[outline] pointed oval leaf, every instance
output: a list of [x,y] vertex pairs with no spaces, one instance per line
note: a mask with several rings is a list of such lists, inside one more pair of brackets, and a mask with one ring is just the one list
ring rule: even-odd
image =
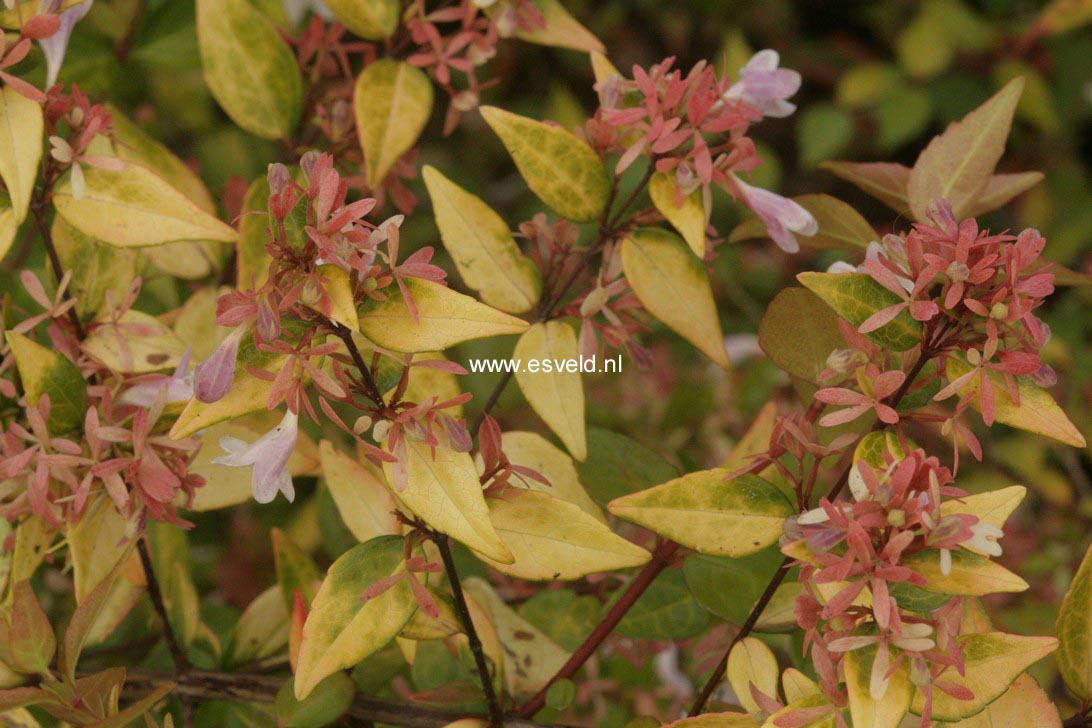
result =
[[199,47],[205,80],[213,96],[235,124],[257,136],[267,139],[290,138],[301,112],[302,100],[302,82],[294,54],[268,17],[246,0],[197,0],[196,23]]
[[1016,77],[995,95],[960,121],[949,126],[944,133],[932,140],[919,156],[909,177],[907,191],[911,210],[916,220],[925,221],[927,205],[936,197],[943,198],[950,204],[957,220],[966,217],[985,187],[1003,153],[1016,107],[1024,86],[1023,77]]
[[1001,528],[1026,495],[1027,490],[1024,486],[1016,485],[997,490],[964,496],[957,500],[952,498],[941,503],[941,515],[967,513],[977,516],[982,522]]
[[384,536],[354,547],[340,557],[331,565],[314,600],[304,625],[294,686],[297,700],[305,699],[322,680],[338,671],[355,665],[390,642],[410,619],[417,606],[408,579],[401,579],[381,594],[366,601],[361,599],[362,593],[369,585],[404,570],[404,551],[402,538],[398,536]]
[[188,348],[178,335],[155,317],[134,309],[129,309],[116,319],[112,314],[106,314],[92,325],[82,348],[86,354],[101,364],[117,372],[139,374],[175,369]]
[[769,304],[759,326],[759,345],[775,364],[787,373],[818,385],[821,372],[825,370],[828,357],[836,349],[843,348],[845,343],[838,326],[838,315],[815,294],[805,288],[791,287],[781,291]]
[[521,252],[504,220],[480,198],[463,189],[430,166],[425,166],[422,174],[432,202],[437,225],[443,242],[465,284],[478,292],[485,303],[510,313],[520,313],[530,310],[538,301],[541,294],[541,278],[535,264]]
[[338,20],[353,33],[368,40],[381,40],[390,38],[398,27],[400,6],[398,0],[327,0],[326,5]]
[[1092,699],[1092,546],[1090,546],[1064,598],[1057,622],[1056,632],[1061,642],[1057,660],[1063,679],[1074,694],[1085,700]]
[[491,520],[502,541],[515,559],[509,563],[501,563],[482,555],[486,563],[502,572],[518,578],[533,580],[571,580],[593,573],[618,570],[644,564],[651,557],[647,551],[614,534],[610,529],[572,504],[554,498],[547,493],[520,489],[509,489],[502,496],[488,500]]
[[[1013,427],[1046,436],[1073,447],[1084,448],[1087,444],[1083,435],[1069,419],[1048,390],[1037,385],[1026,377],[1016,377],[1019,405],[1014,401],[1008,391],[1008,387],[1002,374],[992,370],[988,372],[994,390],[995,408],[995,420]],[[945,370],[949,381],[954,381],[971,370],[971,366],[959,356],[949,356]],[[976,375],[960,392],[961,396],[971,395],[971,405],[980,410],[980,401],[977,393],[980,386],[980,380]]]
[[914,691],[906,661],[899,663],[893,673],[889,676],[886,691],[881,699],[874,699],[871,693],[871,677],[877,649],[875,645],[851,651],[845,654],[845,673],[850,712],[854,728],[897,728],[909,709]]
[[698,258],[704,258],[706,250],[706,228],[707,218],[700,189],[696,189],[689,194],[682,197],[681,206],[677,204],[677,188],[674,175],[666,173],[656,173],[649,180],[648,189],[650,197],[655,207],[683,238]]
[[[581,374],[562,364],[577,361],[580,354],[576,334],[568,323],[556,321],[534,324],[521,336],[514,349],[513,358],[524,364],[514,375],[520,388],[531,407],[558,436],[575,459],[583,461],[587,455],[585,429],[584,396]],[[536,373],[527,370],[531,359],[542,365]]]
[[368,300],[359,310],[361,332],[375,344],[398,352],[423,352],[444,350],[462,341],[522,332],[529,328],[526,322],[481,303],[469,296],[457,292],[438,283],[421,279],[406,279],[405,284],[417,309],[416,321],[397,287],[390,290],[385,301],[379,302]]
[[[808,272],[799,274],[797,278],[804,286],[816,294],[839,315],[855,327],[859,326],[874,313],[899,303],[900,299],[866,274],[856,273],[830,273]],[[907,351],[920,343],[922,327],[921,323],[912,318],[907,310],[902,310],[892,321],[865,335],[882,346],[898,351]]]
[[259,289],[267,280],[272,259],[265,247],[270,238],[269,233],[268,199],[270,194],[268,182],[264,176],[254,180],[248,189],[244,199],[239,222],[239,233],[236,245],[237,286],[242,290]]
[[400,157],[412,148],[429,118],[433,102],[432,83],[424,72],[410,64],[389,59],[381,59],[365,67],[357,79],[354,91],[354,105],[358,135],[364,154],[368,182],[373,187],[377,187]]
[[922,588],[928,591],[954,595],[975,596],[1005,592],[1020,592],[1028,589],[1028,583],[1004,567],[982,556],[958,549],[951,553],[952,563],[949,573],[945,574],[941,571],[940,551],[929,549],[903,558],[901,565],[927,578],[928,584]]
[[73,196],[70,177],[66,176],[58,187],[53,199],[57,211],[70,224],[87,235],[119,247],[148,247],[176,241],[204,240],[234,243],[237,231],[201,209],[191,200],[153,172],[144,167],[126,162],[121,170],[107,170],[88,166],[84,171],[86,189],[79,200]]
[[703,553],[715,555],[741,556],[757,552],[777,541],[781,534],[785,519],[796,513],[796,509],[776,486],[754,475],[745,475],[729,480],[727,470],[719,468],[691,473],[652,488],[614,500],[607,506],[610,512]]
[[73,274],[67,290],[76,300],[76,310],[84,321],[103,309],[108,294],[116,301],[121,301],[137,274],[137,266],[140,253],[137,249],[120,248],[100,241],[79,231],[58,215],[53,218],[51,230],[54,245],[63,269]]
[[909,211],[907,192],[911,169],[901,164],[881,162],[873,163],[858,163],[839,161],[822,161],[818,166],[853,184],[873,197],[883,202],[900,214]]
[[742,707],[749,712],[758,712],[762,709],[755,701],[751,693],[751,684],[766,696],[777,697],[777,687],[779,672],[777,661],[772,651],[765,643],[755,637],[747,637],[735,644],[728,655],[727,666],[727,678]]
[[986,184],[966,213],[967,217],[975,217],[1001,207],[1014,198],[1041,182],[1045,177],[1042,172],[1032,171],[1028,172],[1007,174],[994,174],[988,179]]
[[[434,529],[446,534],[498,562],[511,563],[513,557],[490,521],[489,512],[472,458],[469,454],[440,447],[435,448],[435,458],[429,446],[420,441],[405,438],[408,479],[406,487],[400,492],[392,490],[396,498]],[[393,483],[391,463],[383,463],[388,484]]]
[[565,48],[592,53],[602,53],[606,50],[600,40],[574,18],[570,14],[559,0],[535,0],[535,4],[544,16],[545,26],[528,30],[520,29],[515,33],[518,38],[527,42],[545,46]]
[[[15,228],[24,220],[28,209],[37,175],[43,147],[44,120],[42,106],[36,102],[26,98],[9,85],[5,85],[0,91],[0,176],[6,188],[14,215]],[[0,258],[7,251],[0,247]]]
[[[812,214],[818,224],[818,233],[809,237],[802,237],[801,242],[805,246],[818,249],[837,249],[855,251],[865,250],[870,242],[878,240],[879,236],[871,225],[850,205],[829,195],[821,194],[810,194],[791,198]],[[750,239],[767,239],[769,235],[766,225],[759,217],[753,216],[738,225],[728,237],[728,242],[732,243]]]
[[502,435],[502,448],[512,464],[527,467],[540,473],[550,482],[549,486],[529,478],[519,478],[514,481],[517,486],[548,493],[556,498],[575,504],[598,521],[607,524],[606,518],[580,482],[580,478],[572,458],[566,453],[537,433],[521,431],[505,431]]
[[249,604],[233,627],[231,637],[221,662],[226,669],[231,669],[271,657],[287,647],[289,626],[289,613],[285,606],[279,585],[274,585],[261,593]]
[[[1030,666],[1056,649],[1059,641],[1052,637],[1028,637],[997,632],[988,632],[957,637],[963,652],[965,674],[961,675],[951,668],[942,675],[944,680],[969,689],[975,696],[970,700],[959,700],[939,690],[933,690],[933,719],[944,721],[955,721],[977,714],[1005,692],[1012,683]],[[924,696],[919,690],[914,697],[911,712],[919,716],[924,708]]]
[[1027,728],[1031,726],[1038,728],[1062,728],[1063,724],[1059,716],[1057,708],[1049,697],[1030,675],[1024,674],[1015,680],[1005,693],[991,703],[980,713],[955,723],[947,724],[955,728]]
[[43,395],[48,395],[50,403],[48,427],[51,433],[57,435],[63,434],[82,426],[87,406],[87,383],[73,362],[63,355],[51,350],[20,334],[9,331],[4,334],[14,358],[28,403],[33,406],[37,405]]
[[344,523],[360,543],[382,535],[392,535],[400,533],[400,525],[394,514],[396,504],[385,483],[370,470],[352,458],[336,449],[329,441],[323,440],[319,446],[323,476]]
[[643,306],[654,316],[695,346],[722,368],[728,369],[730,365],[709,279],[702,262],[692,254],[683,241],[668,231],[651,228],[643,228],[626,237],[622,245],[622,264],[626,279]]
[[275,710],[278,728],[320,728],[332,724],[350,708],[356,691],[353,681],[345,673],[335,672],[317,684],[309,695],[300,701],[295,698],[295,678],[291,677],[283,684],[276,697]]
[[482,106],[481,111],[487,123],[500,138],[531,190],[546,204],[563,217],[580,222],[595,220],[605,211],[609,199],[611,182],[606,169],[596,153],[587,143],[562,128],[517,115],[496,107]]

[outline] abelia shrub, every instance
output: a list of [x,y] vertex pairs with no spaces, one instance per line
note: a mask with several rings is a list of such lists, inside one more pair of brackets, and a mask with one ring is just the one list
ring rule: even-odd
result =
[[[1016,430],[1054,441],[1076,475],[1086,438],[1054,397],[1064,383],[1046,314],[1059,288],[1088,285],[1089,276],[1053,263],[1039,229],[992,228],[992,212],[1040,180],[1038,173],[995,174],[1027,81],[1019,76],[923,146],[915,164],[828,162],[827,168],[896,209],[878,231],[849,203],[823,193],[784,197],[762,181],[770,119],[791,118],[807,81],[768,48],[734,64],[668,58],[619,70],[602,43],[556,0],[262,2],[203,0],[168,22],[194,31],[203,83],[265,173],[228,179],[215,199],[199,173],[124,114],[134,104],[65,80],[67,46],[90,23],[125,17],[125,2],[5,2],[0,69],[0,250],[11,262],[0,349],[0,588],[0,721],[13,725],[647,725],[799,728],[1025,724],[1079,727],[1092,716],[1092,574],[1088,556],[1065,584],[1055,634],[1024,634],[989,598],[1030,589],[1008,560],[1008,520],[1027,493],[991,466]],[[623,360],[640,376],[671,376],[674,347],[720,380],[767,357],[782,373],[774,386],[751,385],[765,403],[753,418],[737,399],[731,454],[675,457],[685,471],[610,426],[630,419],[654,438],[658,388],[629,384],[619,412],[586,361]],[[589,58],[585,95],[596,105],[559,123],[492,105],[502,60],[534,44]],[[197,573],[200,560],[233,563],[240,541],[267,541],[270,564],[238,579],[261,584],[234,610]],[[756,239],[753,254],[796,274],[764,309],[723,272],[734,243]],[[506,190],[451,161],[465,141],[505,153]],[[730,302],[757,310],[758,336],[721,328]],[[113,51],[123,63],[146,29],[137,9]],[[512,367],[463,366],[467,352],[511,354]],[[526,186],[535,202],[493,209]],[[152,13],[179,12],[152,1],[133,4]],[[726,209],[740,224],[722,236]]]

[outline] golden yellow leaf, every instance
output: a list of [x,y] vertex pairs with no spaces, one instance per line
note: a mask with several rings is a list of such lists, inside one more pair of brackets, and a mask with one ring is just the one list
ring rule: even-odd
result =
[[518,29],[515,35],[523,41],[546,46],[565,48],[592,53],[604,53],[604,47],[600,40],[585,27],[572,17],[559,0],[535,0],[535,4],[544,15],[545,27],[530,30]]
[[176,368],[186,349],[186,345],[174,331],[154,317],[134,309],[129,309],[115,322],[111,316],[103,316],[91,326],[83,345],[84,352],[100,363],[117,372],[140,374]]
[[949,724],[953,728],[1063,728],[1057,709],[1049,697],[1030,675],[1025,674],[1018,677],[1002,695],[985,707],[983,711],[966,719]]
[[696,189],[689,194],[682,196],[682,206],[676,205],[676,184],[674,175],[666,173],[656,173],[650,178],[648,188],[650,197],[655,207],[679,233],[699,259],[704,258],[706,250],[706,235],[705,231],[707,219],[700,189]]
[[431,281],[410,278],[404,282],[417,307],[418,317],[416,321],[397,288],[390,289],[386,300],[381,302],[367,301],[359,310],[360,330],[369,340],[382,347],[401,352],[423,352],[443,350],[458,343],[474,339],[524,332],[529,325],[522,320],[487,306],[470,297]]
[[940,552],[934,548],[904,557],[902,565],[923,576],[929,581],[926,590],[946,594],[976,596],[1004,592],[1020,592],[1028,589],[1028,583],[1004,567],[982,556],[962,550],[951,551],[952,562],[950,572],[946,575],[941,571]]
[[752,696],[750,688],[752,684],[765,695],[776,698],[779,672],[777,661],[773,653],[765,643],[755,637],[747,637],[735,644],[729,654],[727,662],[727,678],[742,707],[749,712],[759,712],[761,709]]
[[744,475],[731,480],[727,478],[730,471],[721,468],[691,473],[652,488],[613,500],[607,506],[612,514],[643,526],[700,552],[715,555],[741,556],[756,552],[776,542],[780,536],[785,519],[797,511],[776,486],[754,475]]
[[505,454],[513,464],[528,467],[540,473],[550,481],[550,487],[531,479],[513,478],[515,485],[533,490],[545,492],[561,500],[575,504],[582,510],[604,524],[608,523],[602,512],[580,482],[578,473],[571,457],[537,433],[521,431],[505,431],[502,435],[502,444]]
[[528,580],[569,580],[593,573],[623,569],[644,564],[651,557],[648,552],[615,534],[603,524],[573,504],[554,498],[547,493],[514,488],[488,501],[491,520],[504,544],[514,557],[514,561],[502,563],[479,553],[487,564],[509,575]]
[[359,139],[364,153],[368,183],[374,187],[379,185],[399,158],[413,147],[430,115],[433,101],[432,83],[422,70],[407,63],[388,59],[382,59],[367,65],[357,79],[354,91],[354,105]]
[[[0,88],[0,177],[3,181],[10,199],[16,228],[25,219],[37,175],[43,147],[44,120],[42,106],[36,102],[26,98],[8,84]],[[6,253],[6,246],[0,245],[0,258]]]
[[791,703],[809,696],[821,695],[821,690],[816,682],[798,670],[790,667],[782,673],[781,680],[783,692],[786,700]]
[[381,478],[370,469],[337,449],[327,439],[319,442],[319,448],[323,477],[345,524],[358,541],[365,542],[375,537],[400,533],[400,525],[394,513],[397,504]]
[[163,179],[147,168],[126,162],[119,171],[87,167],[84,171],[86,189],[81,199],[74,198],[69,175],[63,178],[54,195],[54,204],[59,214],[80,231],[111,244],[124,247],[144,247],[179,241],[207,240],[233,243],[237,234],[234,229],[201,209],[191,200]]
[[965,513],[975,515],[982,521],[998,528],[1002,527],[1025,496],[1027,490],[1024,486],[1017,485],[997,490],[965,496],[959,499],[949,499],[941,504],[941,515]]
[[899,664],[889,678],[886,691],[881,699],[874,699],[871,694],[870,683],[877,647],[873,645],[846,653],[844,665],[850,712],[854,728],[897,728],[909,709],[914,690],[906,660]]
[[654,316],[703,352],[725,370],[730,366],[709,279],[701,261],[693,255],[682,240],[668,231],[651,228],[643,228],[626,237],[622,245],[622,264],[626,279],[643,306]]
[[[520,388],[531,407],[558,436],[575,459],[583,461],[587,454],[585,430],[584,397],[581,374],[576,368],[579,352],[576,334],[568,323],[556,321],[534,324],[521,336],[514,349],[513,358],[520,361],[521,365],[515,376]],[[534,372],[528,370],[532,363],[540,370]]]
[[1061,642],[1058,658],[1059,669],[1067,685],[1077,695],[1085,700],[1092,699],[1092,546],[1090,546],[1063,600],[1055,631]]
[[327,6],[337,19],[354,34],[369,40],[382,40],[390,37],[398,27],[400,6],[397,0],[327,0]]
[[469,454],[440,447],[435,448],[435,458],[428,446],[419,441],[405,438],[408,481],[401,493],[394,489],[391,463],[384,463],[384,469],[389,486],[397,499],[434,529],[499,562],[511,563],[513,557],[490,521],[489,512],[472,458]]
[[534,263],[522,254],[506,222],[480,198],[464,190],[431,166],[425,166],[422,174],[432,202],[437,225],[444,244],[466,285],[478,292],[485,303],[510,313],[520,313],[530,310],[538,301],[541,294],[541,278]]

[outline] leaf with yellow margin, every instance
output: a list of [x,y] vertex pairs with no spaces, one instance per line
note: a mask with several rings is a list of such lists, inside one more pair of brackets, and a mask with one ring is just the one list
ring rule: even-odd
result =
[[909,710],[915,687],[911,681],[907,661],[902,661],[889,676],[886,691],[881,699],[874,699],[871,693],[871,678],[877,647],[873,645],[847,652],[844,660],[846,685],[853,728],[896,728]]
[[926,578],[929,583],[922,588],[928,591],[954,595],[979,596],[995,593],[1025,591],[1029,586],[1023,579],[999,564],[980,555],[961,550],[951,551],[952,563],[950,571],[946,576],[941,569],[940,552],[934,548],[903,557],[901,564]]
[[329,440],[322,440],[319,445],[323,477],[343,521],[357,541],[364,542],[381,535],[395,535],[401,532],[399,521],[394,515],[396,502],[380,476],[369,468],[335,448]]
[[400,3],[396,0],[327,0],[327,7],[341,23],[353,33],[367,40],[381,40],[390,38],[398,27],[400,16]]

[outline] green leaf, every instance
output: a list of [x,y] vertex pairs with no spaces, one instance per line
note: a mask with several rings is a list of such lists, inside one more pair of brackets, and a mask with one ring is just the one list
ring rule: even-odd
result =
[[651,200],[656,208],[672,226],[676,229],[699,259],[704,258],[706,250],[706,231],[707,217],[704,207],[701,190],[697,189],[682,197],[682,206],[676,205],[676,192],[677,188],[674,175],[666,173],[656,173],[649,180],[648,189]]
[[541,294],[541,277],[535,264],[521,252],[504,220],[480,198],[464,190],[431,166],[425,166],[422,174],[432,202],[437,225],[443,242],[465,284],[478,292],[485,303],[510,313],[520,313],[530,310],[538,301]]
[[382,347],[401,352],[422,352],[441,351],[461,342],[481,338],[520,333],[528,329],[528,324],[524,321],[483,304],[471,297],[457,292],[439,283],[410,277],[404,283],[417,309],[416,321],[397,286],[386,291],[387,299],[381,302],[368,299],[359,309],[360,330],[368,339]]
[[1092,699],[1092,546],[1090,546],[1064,598],[1057,622],[1056,632],[1061,642],[1057,658],[1060,672],[1067,685],[1074,694],[1084,700]]
[[[850,205],[829,195],[821,194],[809,194],[791,198],[806,209],[817,221],[819,228],[815,235],[801,238],[803,246],[819,249],[835,249],[855,251],[864,251],[870,242],[875,241],[880,237],[868,222]],[[751,216],[734,228],[728,238],[729,244],[751,239],[765,239],[770,237],[764,222],[756,216]]]
[[736,625],[742,625],[784,558],[778,549],[771,547],[750,555],[735,558],[694,553],[685,559],[683,566],[683,572],[688,588],[702,606],[715,615]]
[[903,86],[896,89],[876,107],[874,112],[878,128],[877,143],[881,150],[892,151],[915,139],[926,130],[933,115],[932,99],[926,90],[910,86]]
[[685,585],[682,575],[678,570],[667,569],[657,577],[618,624],[614,633],[627,637],[658,640],[677,640],[697,636],[709,626],[710,616],[695,600]]
[[622,243],[622,264],[626,279],[645,309],[704,353],[718,365],[725,369],[731,368],[708,275],[702,263],[679,237],[665,230],[653,228],[642,228],[627,236]]
[[120,170],[109,170],[93,167],[84,168],[85,192],[79,200],[73,194],[70,175],[66,175],[57,189],[53,199],[57,212],[71,225],[89,236],[120,247],[145,247],[180,241],[204,240],[234,243],[236,236],[235,230],[199,207],[188,197],[147,168],[126,162]]
[[381,59],[366,66],[357,79],[354,89],[354,107],[359,138],[364,154],[368,182],[373,187],[379,186],[395,163],[415,144],[430,115],[433,103],[432,83],[424,72],[408,63],[387,59]]
[[502,141],[531,190],[545,203],[562,216],[580,222],[596,220],[605,210],[609,200],[611,184],[610,176],[595,151],[585,142],[566,130],[491,106],[482,106],[481,112],[486,121]]
[[337,19],[352,32],[362,38],[370,40],[385,40],[393,35],[399,24],[400,5],[398,0],[327,0],[327,6]]
[[240,128],[265,139],[290,138],[301,112],[303,96],[302,82],[294,54],[281,37],[273,23],[247,0],[197,0],[196,20],[200,54],[206,82],[213,96],[228,115]]
[[566,650],[573,651],[579,647],[596,623],[601,613],[601,606],[594,597],[577,595],[568,589],[539,590],[526,602],[519,606],[518,611],[522,617],[537,627]]
[[317,684],[306,698],[298,701],[295,696],[295,678],[291,677],[283,684],[276,697],[275,706],[278,728],[318,728],[332,724],[350,708],[356,691],[353,681],[345,673],[335,672]]
[[945,594],[968,596],[980,596],[988,594],[1010,592],[1022,592],[1028,588],[1028,584],[1014,573],[985,557],[967,551],[957,550],[951,552],[952,565],[948,574],[944,574],[941,568],[940,552],[934,548],[903,557],[901,565],[923,576],[928,580],[928,584],[922,588],[927,591]]
[[1015,78],[984,104],[947,129],[943,134],[937,137],[921,152],[910,175],[907,190],[911,209],[916,220],[926,220],[926,208],[935,197],[942,197],[950,204],[957,220],[965,217],[982,191],[1003,153],[1015,109],[1024,85],[1023,78]]
[[125,568],[134,545],[130,545],[127,551],[109,573],[86,597],[73,613],[64,633],[64,637],[57,654],[57,670],[71,684],[75,679],[76,667],[85,642],[88,636],[106,605],[119,575]]
[[28,403],[36,407],[43,396],[49,396],[50,406],[48,428],[52,434],[61,435],[79,428],[83,423],[87,407],[87,384],[73,362],[63,355],[51,350],[20,334],[8,330],[4,335],[14,358]]
[[[889,676],[886,691],[881,699],[874,699],[871,694],[870,683],[877,647],[872,645],[867,647],[850,651],[845,654],[845,673],[850,712],[854,728],[894,728],[898,726],[909,709],[915,688],[910,678],[909,666],[904,659]],[[891,655],[892,663],[897,655]]]
[[623,434],[600,428],[592,428],[587,431],[588,456],[585,461],[575,463],[580,480],[587,488],[590,495],[599,505],[604,506],[612,500],[666,481],[678,476],[678,470],[660,455]]
[[883,162],[873,163],[858,163],[839,161],[828,161],[820,163],[819,168],[826,170],[851,183],[887,205],[900,214],[908,211],[909,205],[907,190],[911,169],[900,164]]
[[740,556],[755,553],[777,541],[781,534],[784,521],[797,511],[776,486],[754,475],[745,475],[729,480],[725,468],[691,473],[650,489],[614,500],[607,507],[612,514],[638,524],[700,552],[715,555]]
[[332,564],[313,603],[303,629],[294,689],[297,700],[304,700],[322,680],[340,670],[351,667],[386,645],[407,623],[417,607],[409,582],[403,577],[381,594],[366,601],[361,599],[361,594],[367,586],[404,569],[403,539],[398,536],[384,536],[352,548]]
[[[576,460],[583,460],[587,457],[583,384],[580,372],[559,365],[565,362],[576,362],[580,356],[576,333],[569,324],[561,321],[551,321],[544,323],[535,323],[520,337],[513,352],[513,359],[526,363],[515,374],[516,381],[530,406],[560,439]],[[532,360],[541,366],[538,372],[529,371],[528,366]]]
[[[1014,401],[1009,393],[1007,384],[1002,373],[991,370],[987,372],[994,390],[995,421],[1051,438],[1068,445],[1079,448],[1086,447],[1086,440],[1053,398],[1049,391],[1037,385],[1027,377],[1016,377],[1019,405]],[[952,382],[971,370],[971,365],[958,356],[949,356],[946,365],[946,377]],[[980,410],[978,392],[981,377],[975,376],[960,392],[961,396],[972,396],[971,405]]]
[[274,560],[284,606],[290,614],[293,608],[295,592],[299,592],[306,606],[310,607],[315,597],[321,576],[317,566],[312,558],[281,530],[275,527],[271,532]]
[[835,156],[843,150],[853,137],[854,125],[853,119],[848,113],[829,104],[816,104],[810,106],[802,113],[797,126],[797,137],[801,162],[805,167],[813,167],[820,162]]
[[[859,326],[874,313],[896,304],[901,300],[866,274],[854,273],[847,274],[808,272],[799,274],[797,278],[803,285],[815,293],[840,316],[855,327]],[[921,342],[922,324],[912,318],[908,310],[903,309],[891,322],[865,335],[883,347],[897,351],[907,351]]]
[[246,608],[233,627],[230,639],[222,659],[223,668],[230,670],[271,657],[285,649],[288,645],[290,612],[286,608],[280,587],[276,584],[262,592]]
[[850,109],[867,108],[880,102],[895,88],[904,82],[898,68],[887,62],[858,63],[849,68],[838,78],[835,92],[838,105]]
[[[38,174],[38,166],[42,155],[44,123],[42,107],[39,103],[26,98],[9,85],[5,85],[0,91],[0,177],[6,189],[14,215],[14,226],[18,226],[25,218]],[[7,251],[7,246],[0,246],[0,259]]]
[[[1056,649],[1059,641],[1052,637],[1028,637],[997,632],[988,632],[957,637],[963,654],[965,674],[961,675],[952,668],[943,674],[944,680],[969,689],[975,696],[970,700],[960,700],[938,690],[933,691],[933,719],[943,721],[955,721],[977,714],[1006,691],[1011,684],[1030,666]],[[919,716],[924,708],[924,695],[919,691],[914,696],[911,712]]]
[[844,348],[845,344],[838,327],[838,317],[818,296],[804,288],[792,287],[781,291],[768,306],[759,326],[759,343],[763,350],[778,367],[792,375],[814,384],[819,384],[819,376],[825,368],[828,357],[835,349]]

